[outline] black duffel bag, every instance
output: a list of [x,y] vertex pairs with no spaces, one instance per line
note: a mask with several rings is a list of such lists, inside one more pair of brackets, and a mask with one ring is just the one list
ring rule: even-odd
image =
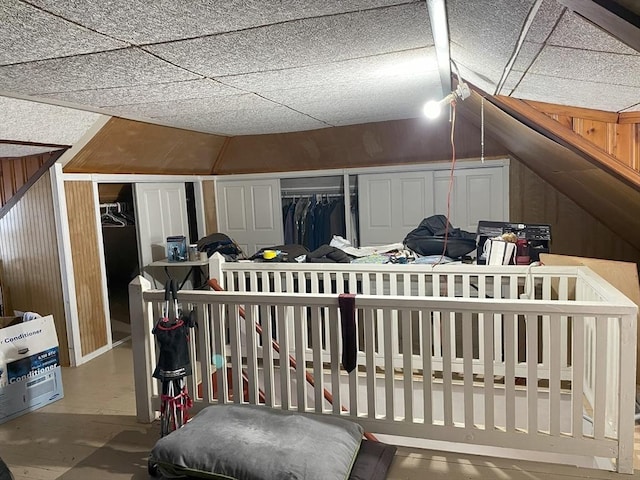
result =
[[[422,220],[418,227],[408,233],[403,242],[406,247],[411,250],[422,256],[437,255],[443,254],[450,258],[459,258],[473,251],[477,246],[474,233],[464,231],[459,228],[454,228],[444,215],[433,215]],[[443,253],[445,246],[445,233],[447,234],[446,249]]]

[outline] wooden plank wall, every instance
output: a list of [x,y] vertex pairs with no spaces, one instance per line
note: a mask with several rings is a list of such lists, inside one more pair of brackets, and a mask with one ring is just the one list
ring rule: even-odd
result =
[[16,193],[37,171],[42,166],[53,156],[58,154],[58,152],[49,152],[40,154],[15,158],[0,158],[0,207],[6,204]]
[[215,194],[215,182],[206,179],[203,183],[203,196],[205,215],[205,235],[217,232],[218,231],[217,224],[216,203]]
[[77,302],[82,355],[85,356],[108,344],[107,327],[103,294],[101,268],[102,261],[99,250],[98,236],[95,212],[96,208],[94,198],[92,181],[64,181],[67,206],[75,283],[75,292]]
[[516,160],[510,163],[510,220],[516,222],[551,224],[552,242],[550,252],[557,254],[625,261],[640,264],[640,251],[627,242],[623,236],[619,236],[581,207],[535,173],[521,162]]
[[556,105],[538,102],[526,101],[532,106],[570,129],[617,159],[623,164],[640,173],[640,114],[636,115],[632,113],[624,114]]
[[[444,117],[430,123],[427,119],[408,119],[279,134],[238,136],[230,138],[225,148],[216,162],[212,173],[220,175],[231,174],[277,172],[398,165],[444,161],[451,160],[450,125],[448,118]],[[456,154],[458,158],[479,158],[481,154],[480,129],[463,117],[458,115],[455,126],[455,136]],[[485,137],[485,157],[508,156],[508,151],[492,138]]]
[[208,175],[227,137],[112,117],[63,168],[65,173],[108,173],[131,174],[181,174]]
[[60,361],[63,366],[70,366],[69,349],[60,270],[50,175],[47,171],[0,221],[0,262],[2,262],[2,281],[3,294],[8,300],[7,310],[33,311],[43,315],[53,315],[58,336]]

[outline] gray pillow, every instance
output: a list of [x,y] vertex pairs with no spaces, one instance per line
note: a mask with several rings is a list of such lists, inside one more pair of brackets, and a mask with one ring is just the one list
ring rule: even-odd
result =
[[167,476],[188,475],[200,478],[250,480],[347,480],[362,441],[363,430],[361,426],[351,421],[336,417],[309,415],[272,409],[264,406],[235,405],[216,405],[205,408],[183,427],[158,440],[151,453],[151,461],[156,463],[160,471]]

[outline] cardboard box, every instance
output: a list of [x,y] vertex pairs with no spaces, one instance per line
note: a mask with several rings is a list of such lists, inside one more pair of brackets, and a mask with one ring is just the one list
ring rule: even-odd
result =
[[17,322],[20,317],[1,317],[0,325],[0,424],[63,398],[63,388],[59,358],[58,343],[53,316],[46,316],[21,323]]

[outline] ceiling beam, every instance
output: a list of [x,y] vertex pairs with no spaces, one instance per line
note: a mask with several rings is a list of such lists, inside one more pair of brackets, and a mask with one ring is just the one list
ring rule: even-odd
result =
[[626,8],[619,3],[609,0],[557,0],[571,10],[607,32],[611,35],[640,53],[640,17],[637,13]]
[[45,143],[25,141],[11,140],[6,140],[0,139],[0,144],[16,145],[23,146],[47,147],[51,147],[53,149],[65,149],[70,148],[70,145],[56,144]]
[[441,84],[443,97],[447,95],[452,91],[451,70],[448,22],[445,0],[427,0],[428,14],[436,52],[436,56]]

